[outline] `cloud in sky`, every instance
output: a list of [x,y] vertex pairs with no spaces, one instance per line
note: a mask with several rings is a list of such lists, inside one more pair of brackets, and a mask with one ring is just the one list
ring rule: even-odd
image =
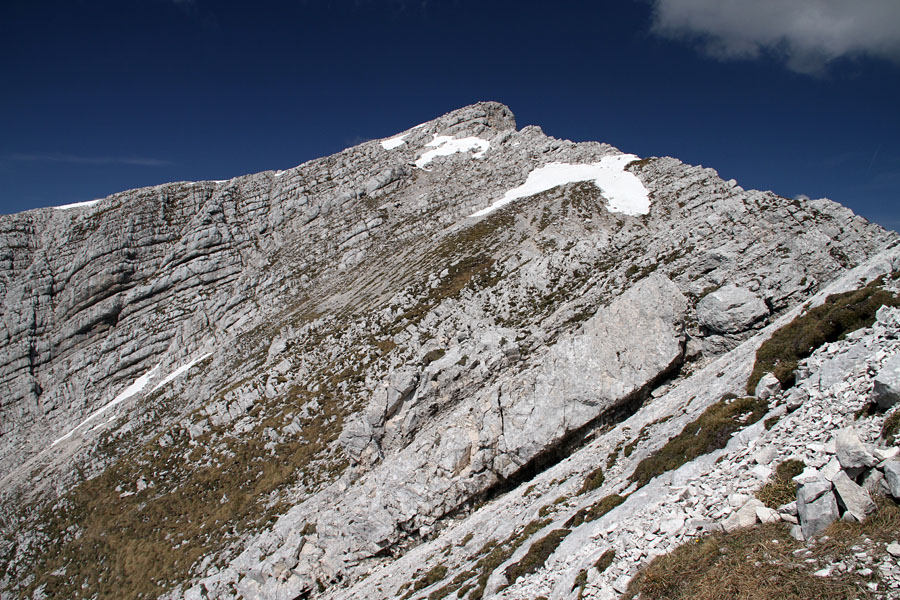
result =
[[720,60],[757,58],[768,53],[784,60],[788,68],[797,72],[816,75],[824,73],[829,63],[837,58],[866,56],[885,59],[900,63],[900,0],[654,0],[653,32],[664,37],[696,41],[707,54]]
[[17,153],[9,155],[8,159],[16,161],[41,162],[54,162],[100,166],[107,165],[124,165],[154,167],[160,167],[173,165],[170,161],[152,158],[132,157],[86,156],[59,153],[35,154]]

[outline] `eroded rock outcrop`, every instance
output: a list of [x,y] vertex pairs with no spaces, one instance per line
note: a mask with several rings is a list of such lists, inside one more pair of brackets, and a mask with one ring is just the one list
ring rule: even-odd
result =
[[[583,452],[601,442],[623,462],[608,473],[603,494],[632,493],[618,469],[647,453],[646,446],[722,395],[745,386],[755,336],[858,264],[868,265],[845,285],[893,270],[897,257],[880,252],[897,238],[828,200],[792,201],[722,181],[714,171],[666,158],[632,158],[607,145],[553,139],[534,126],[518,130],[508,107],[479,102],[385,140],[375,140],[283,172],[268,172],[221,182],[177,183],[118,194],[86,208],[36,211],[0,218],[0,337],[5,359],[0,366],[0,472],[4,530],[2,592],[37,597],[46,592],[112,594],[104,582],[128,582],[130,593],[208,598],[394,597],[416,556],[429,560],[455,518],[465,518],[479,545],[511,536],[536,500],[520,488],[535,485],[542,495],[575,493],[587,463]],[[529,173],[547,167],[570,179],[499,205],[528,182]],[[154,581],[126,578],[123,564],[103,557],[127,550],[138,560],[153,560]],[[681,512],[656,516],[673,537],[696,518]],[[614,197],[602,188],[611,172],[642,197]],[[65,577],[61,566],[91,551],[93,568]],[[475,506],[490,499],[502,514],[494,524]],[[622,501],[620,511],[637,511],[641,491]],[[835,374],[869,359],[833,362]],[[588,509],[572,500],[545,511]],[[572,554],[575,561],[600,548],[594,544]],[[567,473],[551,486],[547,472]],[[109,535],[110,522],[128,534]],[[163,526],[147,514],[167,516]],[[499,574],[489,589],[500,592]]]

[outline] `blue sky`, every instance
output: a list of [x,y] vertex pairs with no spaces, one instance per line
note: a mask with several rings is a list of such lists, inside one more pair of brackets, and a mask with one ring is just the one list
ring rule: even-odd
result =
[[713,168],[747,188],[770,189],[784,196],[829,197],[889,228],[900,229],[900,5],[896,0],[644,0],[531,2],[527,0],[313,0],[238,2],[203,0],[4,0],[0,12],[0,213],[98,198],[125,189],[178,180],[222,179],[269,169],[284,169],[371,138],[383,137],[481,99],[504,102],[515,112],[519,126],[538,123],[549,135],[576,140],[599,140],[640,156],[668,155]]

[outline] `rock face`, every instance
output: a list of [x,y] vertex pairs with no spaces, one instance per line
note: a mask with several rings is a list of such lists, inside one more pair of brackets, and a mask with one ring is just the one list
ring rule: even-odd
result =
[[735,333],[743,331],[769,314],[769,309],[761,298],[749,290],[732,285],[726,285],[704,297],[697,305],[697,317],[700,325],[714,332],[721,333]]
[[873,399],[882,410],[888,410],[900,400],[900,354],[888,360],[884,365],[878,374],[875,379],[873,391]]
[[[176,183],[117,194],[85,208],[39,210],[0,218],[0,490],[2,526],[0,596],[30,597],[343,598],[382,598],[431,593],[447,567],[462,575],[479,563],[479,549],[500,546],[512,552],[484,580],[489,595],[566,598],[579,571],[616,543],[618,557],[606,573],[591,575],[588,598],[621,591],[641,555],[642,531],[616,530],[612,523],[660,523],[652,551],[660,554],[685,536],[721,527],[782,518],[750,498],[789,445],[790,435],[753,425],[731,439],[721,464],[702,457],[635,490],[629,476],[636,464],[722,395],[743,390],[756,348],[771,329],[826,293],[846,290],[899,268],[897,238],[828,200],[792,201],[722,181],[715,172],[667,158],[638,159],[604,144],[557,141],[533,126],[518,129],[508,107],[480,102],[403,132],[280,172],[267,172],[220,182]],[[885,368],[868,345],[830,358],[829,376],[790,395],[791,416],[826,407],[821,385],[842,386],[850,369]],[[506,569],[552,531],[571,530],[547,564],[553,575],[524,576],[504,590]],[[834,442],[841,467],[865,469],[877,457],[849,434]],[[785,435],[752,469],[743,462],[760,453],[733,449],[765,435]],[[868,337],[887,348],[897,315],[885,309]],[[708,490],[691,483],[711,472],[722,484]],[[845,512],[867,509],[845,487]],[[540,188],[529,175],[539,170],[560,185]],[[805,497],[799,520],[824,496]],[[734,493],[743,501],[725,511],[724,496]],[[766,391],[772,403],[783,394],[776,384]],[[608,186],[611,175],[628,186]]]

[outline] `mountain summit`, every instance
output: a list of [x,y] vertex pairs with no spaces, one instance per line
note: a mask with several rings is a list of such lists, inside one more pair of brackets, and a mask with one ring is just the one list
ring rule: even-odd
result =
[[[791,200],[721,180],[714,171],[668,158],[639,158],[602,143],[557,140],[531,125],[518,130],[510,109],[486,101],[457,110],[383,140],[374,140],[288,170],[215,181],[174,183],[115,194],[98,202],[0,216],[0,487],[4,539],[0,545],[0,594],[4,598],[348,598],[613,597],[624,592],[637,567],[703,531],[688,520],[714,523],[731,515],[709,498],[752,494],[769,474],[752,479],[741,460],[755,448],[813,461],[780,424],[746,435],[745,445],[690,458],[676,481],[667,469],[642,475],[641,464],[724,397],[752,397],[757,417],[781,417],[791,384],[802,391],[826,355],[808,353],[790,382],[764,378],[764,394],[747,389],[757,348],[793,319],[839,292],[885,283],[898,267],[898,237],[828,200]],[[853,355],[821,376],[810,408],[851,372],[858,398],[897,344],[889,341],[900,320],[888,307],[834,351]],[[824,408],[791,427],[798,439],[824,437],[853,417]],[[864,417],[861,435],[872,442],[886,416],[879,410]],[[843,406],[860,407],[834,391]]]

